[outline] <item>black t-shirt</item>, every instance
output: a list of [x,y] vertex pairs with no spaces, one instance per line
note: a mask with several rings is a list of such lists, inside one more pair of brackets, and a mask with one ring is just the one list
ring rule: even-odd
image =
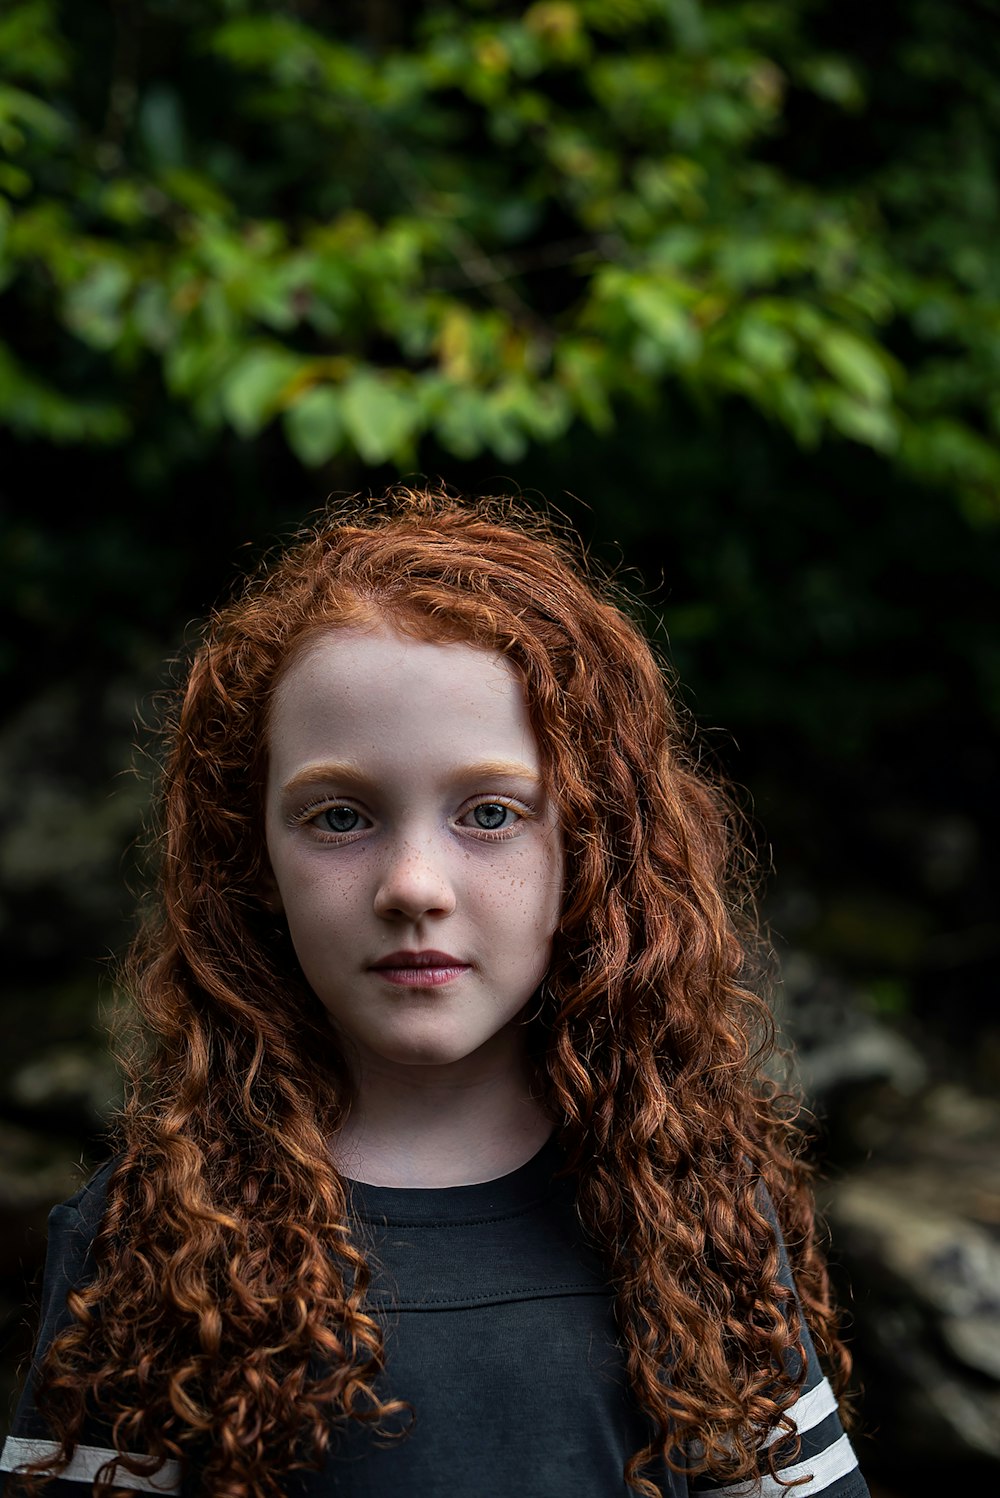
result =
[[[491,1182],[451,1188],[399,1189],[349,1182],[352,1228],[374,1267],[369,1299],[386,1333],[386,1365],[380,1393],[411,1401],[417,1419],[400,1441],[384,1445],[351,1421],[339,1433],[322,1473],[294,1473],[283,1481],[288,1498],[586,1498],[625,1494],[624,1463],[647,1440],[648,1424],[629,1391],[611,1296],[597,1256],[585,1245],[575,1216],[573,1182],[552,1180],[561,1155],[555,1136],[518,1171]],[[867,1498],[867,1491],[837,1417],[832,1394],[808,1345],[807,1379],[794,1411],[802,1438],[801,1453],[784,1478],[813,1474],[810,1482],[792,1491],[813,1498]],[[94,1274],[90,1245],[104,1209],[110,1162],[68,1202],[52,1209],[37,1357],[68,1319],[66,1291]],[[30,1377],[0,1461],[0,1471],[56,1449],[34,1407]],[[53,1498],[82,1498],[97,1469],[111,1454],[108,1433],[95,1424],[86,1430],[69,1469],[45,1491]],[[133,1478],[120,1469],[119,1482],[142,1490],[193,1496],[197,1477],[168,1464],[152,1479]],[[662,1465],[647,1470],[668,1498],[704,1490],[738,1498],[757,1489],[698,1481],[692,1486]],[[762,1498],[779,1498],[789,1490],[763,1479]]]

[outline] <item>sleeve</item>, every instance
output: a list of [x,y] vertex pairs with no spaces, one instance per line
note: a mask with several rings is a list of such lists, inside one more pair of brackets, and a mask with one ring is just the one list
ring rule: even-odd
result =
[[[802,1340],[807,1362],[806,1376],[797,1400],[788,1411],[796,1423],[801,1445],[793,1464],[779,1466],[782,1484],[766,1474],[755,1480],[726,1484],[713,1484],[708,1478],[698,1478],[691,1488],[691,1494],[710,1494],[717,1498],[801,1498],[870,1498],[868,1487],[858,1468],[854,1451],[839,1419],[836,1397],[820,1365],[803,1316],[802,1321]],[[780,1256],[780,1277],[783,1283],[797,1295],[784,1243],[772,1203],[768,1197],[763,1206],[775,1228]],[[769,1444],[782,1439],[782,1432],[775,1432]],[[788,1483],[798,1483],[790,1489]]]
[[[35,1404],[34,1390],[41,1359],[55,1336],[73,1320],[66,1304],[68,1290],[90,1282],[96,1271],[92,1249],[93,1238],[102,1217],[108,1183],[115,1162],[110,1162],[71,1199],[54,1207],[49,1215],[46,1260],[41,1296],[40,1327],[28,1375],[23,1386],[11,1429],[0,1454],[0,1496],[20,1494],[22,1485],[7,1478],[22,1464],[44,1456],[57,1455],[59,1447],[44,1424]],[[109,1434],[94,1423],[87,1422],[70,1464],[42,1490],[46,1498],[85,1498],[100,1467],[114,1456]],[[129,1474],[125,1480],[130,1488],[163,1494],[181,1493],[178,1464],[167,1462],[151,1479]]]

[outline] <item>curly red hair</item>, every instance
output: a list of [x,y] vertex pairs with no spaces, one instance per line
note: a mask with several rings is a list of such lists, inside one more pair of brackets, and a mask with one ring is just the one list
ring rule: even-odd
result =
[[89,1406],[110,1420],[116,1449],[193,1463],[213,1495],[277,1495],[281,1473],[323,1461],[338,1419],[384,1425],[407,1406],[379,1397],[382,1332],[365,1305],[370,1269],[347,1227],[345,1190],[328,1148],[351,1103],[351,1079],[324,1011],[301,977],[286,933],[272,915],[262,813],[269,707],[283,667],[311,634],[378,616],[423,639],[469,642],[503,654],[519,670],[567,850],[564,906],[540,1013],[529,1022],[537,1089],[566,1149],[582,1225],[604,1253],[634,1395],[652,1419],[656,1438],[628,1462],[625,1477],[640,1494],[660,1492],[640,1471],[660,1452],[671,1466],[731,1479],[753,1474],[766,1435],[795,1426],[787,1412],[802,1378],[800,1309],[779,1278],[779,1253],[760,1185],[776,1203],[809,1329],[841,1388],[849,1366],[836,1329],[793,1108],[761,1071],[772,1038],[768,1008],[749,980],[755,945],[733,811],[723,792],[699,770],[671,702],[669,683],[641,631],[556,526],[512,502],[400,490],[335,508],[210,621],[170,720],[163,778],[160,901],[131,954],[128,977],[145,1041],[132,1052],[106,1211],[95,1245],[97,1278],[69,1295],[74,1322],[47,1349],[37,1401],[67,1457]]

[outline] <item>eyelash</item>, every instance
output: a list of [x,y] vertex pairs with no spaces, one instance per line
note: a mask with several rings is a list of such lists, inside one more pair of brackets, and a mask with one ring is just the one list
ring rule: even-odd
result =
[[[314,825],[320,815],[337,807],[343,807],[357,811],[347,800],[322,798],[306,805],[290,819],[291,826],[303,826],[312,825],[314,831],[322,840],[337,843],[352,841],[369,829],[359,828],[339,833]],[[503,796],[482,796],[465,809],[462,816],[470,815],[480,806],[497,805],[514,813],[518,820],[506,827],[494,830],[472,827],[465,827],[478,839],[484,841],[504,841],[515,835],[520,824],[532,819],[532,813],[523,806]],[[359,816],[366,816],[358,810]]]

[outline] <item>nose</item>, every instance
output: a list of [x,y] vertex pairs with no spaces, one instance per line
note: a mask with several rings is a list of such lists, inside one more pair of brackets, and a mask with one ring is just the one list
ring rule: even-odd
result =
[[374,912],[381,918],[417,920],[426,915],[440,916],[450,914],[456,907],[455,889],[447,867],[444,851],[434,848],[432,840],[402,842],[390,852],[374,900]]

